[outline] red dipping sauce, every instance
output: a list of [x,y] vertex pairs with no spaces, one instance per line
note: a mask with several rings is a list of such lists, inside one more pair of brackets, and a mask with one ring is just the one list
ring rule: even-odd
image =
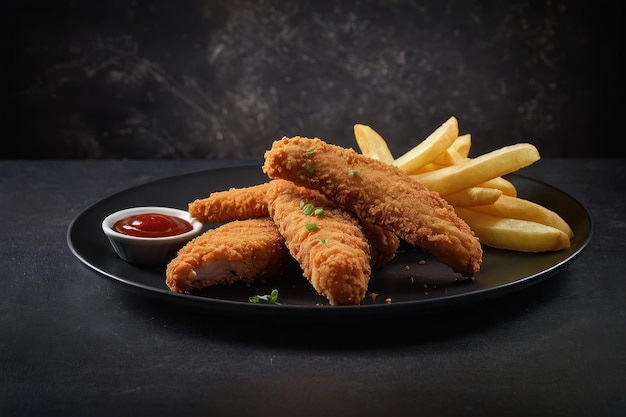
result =
[[143,213],[129,216],[117,221],[112,227],[116,232],[132,236],[154,238],[179,235],[190,231],[194,228],[189,221],[178,217],[160,213]]

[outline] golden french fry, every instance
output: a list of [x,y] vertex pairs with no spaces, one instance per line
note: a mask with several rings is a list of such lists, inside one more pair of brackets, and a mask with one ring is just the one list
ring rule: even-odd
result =
[[476,185],[479,186],[489,188],[495,188],[501,190],[504,195],[515,197],[517,196],[517,190],[514,184],[502,177],[496,177]]
[[386,142],[374,129],[367,125],[361,124],[354,124],[354,135],[362,154],[371,158],[379,160],[388,164],[393,164],[394,158],[388,147]]
[[508,218],[503,218],[481,213],[469,208],[458,207],[454,210],[474,231],[482,244],[495,248],[512,250],[524,252],[534,252],[557,251],[570,247],[570,238],[562,231],[556,228],[532,221]]
[[429,189],[437,192],[454,207],[458,215],[466,221],[479,237],[482,243],[488,246],[525,252],[539,252],[560,250],[569,247],[573,232],[569,225],[556,213],[538,204],[517,197],[517,190],[514,184],[501,176],[518,170],[535,162],[540,159],[537,149],[530,143],[519,143],[501,148],[474,158],[468,158],[472,142],[470,134],[458,135],[458,121],[452,116],[427,138],[402,156],[394,160],[384,139],[367,125],[354,125],[355,136],[363,154],[396,166],[419,181]]
[[527,143],[519,143],[507,146],[501,148],[468,160],[465,162],[425,173],[410,175],[432,191],[438,191],[442,196],[467,188],[471,187],[502,175],[516,171],[535,162],[540,159],[539,153],[534,145]]
[[443,165],[448,166],[463,163],[469,159],[457,151],[451,148],[448,149],[438,156],[433,162],[434,163]]
[[432,162],[425,165],[413,173],[415,174],[424,173],[440,169],[445,167],[449,165],[444,165]]
[[495,188],[475,187],[470,187],[451,194],[442,196],[448,203],[455,207],[466,207],[480,205],[487,205],[492,204],[497,201],[502,194],[501,190]]
[[398,168],[406,173],[410,174],[418,170],[427,164],[430,163],[450,146],[458,136],[458,122],[455,117],[451,117],[425,139],[416,146],[401,156],[395,159],[393,163]]
[[568,223],[555,212],[545,207],[531,201],[524,199],[503,195],[492,204],[474,206],[472,209],[479,212],[499,217],[509,218],[532,221],[557,228],[567,234],[568,238],[572,238],[574,234]]
[[469,153],[471,146],[471,134],[465,134],[457,137],[449,148],[454,150],[460,154],[465,157],[469,157]]
[[456,138],[452,144],[432,162],[447,166],[457,164],[463,162],[468,159],[468,155],[471,143],[471,137],[469,134],[465,134]]

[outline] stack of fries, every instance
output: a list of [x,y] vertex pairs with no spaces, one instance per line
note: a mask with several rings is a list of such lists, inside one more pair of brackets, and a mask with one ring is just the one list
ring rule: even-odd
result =
[[573,232],[568,223],[553,211],[534,202],[518,197],[515,185],[502,176],[530,165],[540,159],[539,151],[530,143],[519,143],[501,148],[470,159],[471,134],[459,135],[458,120],[451,116],[447,121],[421,142],[400,157],[394,158],[385,140],[370,125],[354,124],[354,134],[362,154],[397,167],[423,184],[429,189],[437,192],[454,207],[457,213],[472,228],[483,244],[491,247],[526,252],[540,252],[561,250],[569,247]]

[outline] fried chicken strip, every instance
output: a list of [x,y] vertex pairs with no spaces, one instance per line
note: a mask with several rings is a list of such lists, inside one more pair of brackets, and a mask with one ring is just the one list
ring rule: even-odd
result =
[[289,260],[289,254],[284,244],[284,239],[270,217],[233,221],[207,231],[189,242],[177,252],[177,256],[166,266],[166,284],[172,291],[180,293],[190,293],[193,289],[222,284],[230,284],[237,281],[248,282],[282,272]]
[[223,223],[235,220],[239,220],[262,217],[268,217],[267,205],[265,202],[265,194],[269,186],[268,182],[244,188],[231,188],[228,190],[211,193],[208,197],[196,200],[188,204],[188,210],[191,216],[196,218],[203,223]]
[[272,182],[267,194],[268,210],[278,229],[285,240],[285,244],[292,256],[299,262],[304,275],[319,294],[327,298],[331,305],[358,305],[364,298],[371,274],[370,255],[370,247],[357,219],[350,213],[344,210],[317,191],[297,186],[293,182],[277,180]]
[[263,170],[270,178],[282,178],[308,188],[318,190],[328,198],[335,201],[342,207],[353,212],[360,219],[386,228],[409,243],[418,246],[463,276],[472,277],[480,268],[482,261],[482,248],[476,236],[467,224],[455,213],[454,208],[436,193],[430,191],[423,185],[395,167],[357,153],[353,150],[326,143],[318,138],[285,137],[273,143],[271,149],[265,152]]
[[370,247],[370,262],[373,269],[378,269],[389,263],[395,256],[400,244],[399,238],[392,232],[372,223],[358,219]]
[[[265,195],[269,189],[269,182],[241,188],[231,188],[225,191],[214,192],[205,198],[196,200],[188,205],[190,214],[204,223],[220,223],[235,220],[264,217],[269,216]],[[366,236],[371,248],[371,267],[379,268],[387,264],[394,258],[400,242],[398,237],[391,232],[376,225],[366,222],[361,222],[362,229]]]

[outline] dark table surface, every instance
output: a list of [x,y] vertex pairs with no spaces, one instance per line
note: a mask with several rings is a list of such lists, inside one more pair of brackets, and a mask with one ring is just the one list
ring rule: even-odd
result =
[[313,326],[245,320],[191,310],[132,292],[98,275],[79,261],[68,247],[66,236],[70,223],[87,207],[116,192],[160,178],[230,165],[241,161],[170,160],[162,161],[0,161],[1,277],[3,293],[0,305],[0,416],[62,415],[66,416],[157,415],[198,416],[286,415],[315,416],[431,415],[618,416],[626,412],[626,281],[624,277],[626,159],[543,159],[519,173],[557,187],[575,198],[589,210],[595,226],[592,241],[572,263],[545,281],[513,293],[447,313],[406,315],[391,322],[357,322],[342,330],[342,324],[329,322]]

